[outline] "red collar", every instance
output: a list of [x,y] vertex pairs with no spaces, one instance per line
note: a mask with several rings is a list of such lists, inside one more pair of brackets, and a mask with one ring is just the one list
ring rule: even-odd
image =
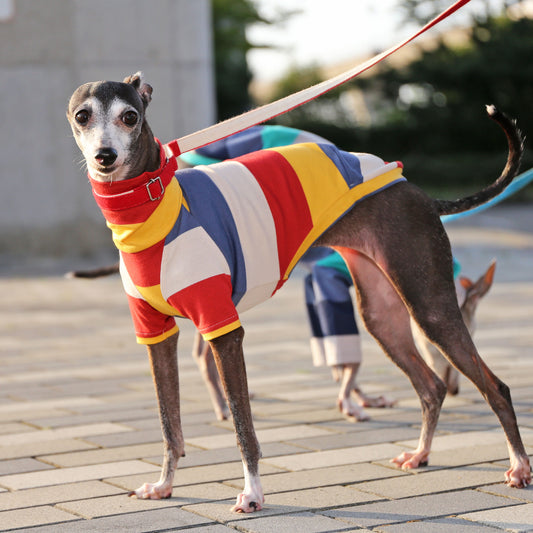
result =
[[167,159],[163,146],[157,138],[156,140],[160,148],[160,167],[156,171],[150,172],[146,172],[134,178],[111,183],[107,182],[102,182],[95,180],[89,175],[89,179],[92,186],[92,192],[99,207],[104,210],[118,211],[128,209],[142,205],[146,203],[160,200],[162,197],[166,188],[172,179],[177,168],[177,162],[175,158]]

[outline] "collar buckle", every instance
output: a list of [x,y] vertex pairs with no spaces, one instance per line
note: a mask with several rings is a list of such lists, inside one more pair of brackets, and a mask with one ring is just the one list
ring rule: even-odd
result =
[[[162,182],[161,177],[157,176],[159,177],[153,178],[145,185],[150,201],[156,201],[162,198],[162,197],[164,193],[165,189]],[[159,184],[160,190],[157,192],[152,193],[151,186],[155,183]]]

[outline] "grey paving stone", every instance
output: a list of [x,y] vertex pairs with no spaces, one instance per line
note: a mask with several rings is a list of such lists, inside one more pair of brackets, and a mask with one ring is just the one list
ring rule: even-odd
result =
[[285,505],[299,507],[304,511],[308,509],[323,509],[353,504],[363,503],[376,500],[375,496],[351,488],[335,485],[336,486],[319,487],[311,489],[290,491],[273,494],[269,494],[266,501],[268,505],[272,505],[281,506]]
[[132,498],[125,494],[115,495],[74,501],[57,504],[56,508],[81,517],[86,519],[130,513],[159,509],[167,509],[181,505],[175,499],[147,500]]
[[13,509],[50,505],[73,500],[89,498],[94,498],[122,493],[124,494],[123,490],[106,483],[98,481],[88,481],[79,483],[65,484],[54,486],[10,492],[4,492],[0,493],[0,509],[5,511]]
[[464,488],[474,488],[504,480],[504,470],[488,463],[457,468],[425,472],[421,470],[416,474],[402,478],[367,482],[357,485],[357,489],[384,497],[394,499],[442,492]]
[[73,523],[65,524],[57,524],[32,529],[30,533],[72,533],[73,531],[81,533],[140,533],[164,531],[188,530],[192,526],[199,527],[192,530],[203,531],[203,528],[213,526],[213,521],[177,508],[169,508],[156,510],[117,515],[89,520],[79,520]]
[[4,435],[0,436],[0,446],[15,446],[21,444],[26,444],[28,440],[35,442],[43,442],[71,438],[90,437],[95,435],[124,433],[132,430],[121,425],[110,423],[100,423],[87,425],[73,426],[57,429],[44,430],[36,432],[34,431],[26,433],[18,433],[10,435]]
[[[243,524],[243,521],[235,522],[230,522],[229,525],[234,525],[242,531],[249,533],[320,533],[339,531],[340,524],[335,520],[308,512],[304,513],[286,514],[276,516],[266,517],[248,518]],[[364,533],[361,529],[357,531]]]
[[[237,462],[227,463],[178,469],[175,475],[174,482],[174,487],[193,485],[200,483],[218,482],[243,477],[243,472],[242,461]],[[159,467],[156,472],[145,474],[139,474],[123,476],[117,476],[110,479],[104,479],[115,485],[123,488],[126,490],[133,490],[137,488],[145,482],[156,482],[159,478]],[[261,469],[262,475],[280,471],[280,470],[267,465]]]
[[405,522],[449,515],[457,515],[472,510],[498,508],[509,504],[508,500],[496,496],[484,495],[475,491],[457,491],[435,495],[426,495],[418,497],[373,503],[321,512],[321,514],[361,527],[375,527],[400,522]]
[[512,507],[508,507],[496,509],[492,509],[459,515],[459,518],[470,520],[475,522],[515,533],[523,533],[533,531],[533,503],[528,503]]
[[[300,425],[286,426],[277,428],[261,430],[257,431],[257,437],[260,442],[289,441],[295,438],[302,438],[306,436],[312,437],[328,435],[327,431],[314,426]],[[189,438],[185,437],[186,442],[192,445],[208,449],[226,448],[236,443],[233,431],[207,437]]]
[[[366,431],[340,433],[333,436],[329,435],[327,436],[304,439],[290,440],[291,444],[318,451],[339,448],[345,448],[351,446],[363,446],[377,444],[385,442],[394,442],[414,438],[419,435],[419,430],[415,428],[405,427],[395,427],[393,428],[383,428]],[[346,425],[345,420],[342,424]]]
[[[432,451],[429,458],[429,465],[418,470],[420,473],[440,469],[463,466],[496,461],[503,461],[508,468],[508,450],[504,441],[498,444],[485,446],[480,445],[473,447],[451,449],[442,451]],[[379,464],[391,466],[389,461],[378,461]]]
[[50,506],[41,506],[0,512],[0,531],[7,531],[16,529],[27,528],[44,524],[52,524],[71,521],[78,520],[78,517]]
[[132,460],[99,465],[83,466],[70,468],[49,470],[42,472],[35,472],[9,475],[0,477],[0,484],[12,490],[19,490],[77,482],[97,479],[101,479],[105,477],[123,476],[129,473],[132,474],[141,472],[150,473],[148,472],[160,471],[158,467],[139,461]]
[[343,465],[376,461],[397,456],[407,449],[407,448],[388,443],[383,443],[370,446],[363,446],[328,450],[287,456],[275,457],[262,460],[262,463],[269,464],[292,471],[304,470],[325,467]]
[[162,452],[162,443],[151,443],[141,445],[110,448],[92,450],[49,455],[39,456],[41,460],[63,468],[67,467],[82,466],[131,459],[142,459]]
[[94,449],[96,446],[80,440],[70,439],[62,439],[45,442],[28,442],[24,444],[20,444],[0,447],[0,460],[4,460],[37,456],[48,454]]
[[509,487],[502,483],[498,483],[500,484],[489,485],[481,487],[477,490],[491,494],[499,495],[524,502],[528,502],[533,503],[533,486],[531,485],[526,488],[522,489],[518,489]]
[[[392,478],[398,478],[411,477],[411,475],[400,470],[385,468],[372,464],[363,463],[355,465],[348,465],[295,472],[288,472],[272,474],[263,473],[261,478],[264,494],[292,491],[334,485],[344,485],[378,479],[385,483]],[[240,489],[244,487],[242,477],[225,482]],[[358,484],[353,487],[359,489]],[[362,483],[363,488],[366,483]],[[378,499],[382,497],[378,495]]]
[[31,458],[24,458],[20,459],[10,460],[4,461],[0,461],[0,476],[16,473],[20,473],[29,472],[52,469],[53,466],[44,463]]
[[[103,411],[86,414],[76,414],[69,416],[66,415],[42,418],[33,418],[27,420],[32,424],[39,427],[48,428],[55,428],[76,425],[85,425],[102,422],[115,422],[117,423],[151,417],[157,419],[157,413],[147,409],[141,409],[122,411],[116,411],[112,409],[113,405],[109,408]],[[97,391],[92,391],[93,394]]]
[[151,443],[162,443],[162,436],[160,427],[144,431],[134,431],[130,428],[127,428],[127,431],[122,433],[107,434],[89,437],[84,439],[86,441],[94,445],[101,447],[118,447]]
[[495,533],[501,530],[457,518],[442,518],[398,524],[387,526],[382,526],[377,529],[380,533],[471,533]]

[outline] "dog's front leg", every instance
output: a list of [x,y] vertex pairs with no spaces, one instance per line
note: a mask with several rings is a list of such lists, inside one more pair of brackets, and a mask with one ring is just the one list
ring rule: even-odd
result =
[[261,454],[253,425],[242,345],[244,333],[242,327],[215,339],[210,342],[232,416],[243,463],[245,482],[244,490],[238,497],[236,503],[231,510],[235,512],[252,512],[261,510],[264,500],[263,493],[259,477],[258,465]]
[[178,333],[157,344],[148,346],[148,352],[157,395],[164,442],[164,456],[160,480],[154,484],[146,483],[136,490],[129,494],[141,499],[162,499],[171,497],[174,475],[179,458],[184,454],[184,441],[182,431],[180,415],[179,388],[177,357],[177,345]]

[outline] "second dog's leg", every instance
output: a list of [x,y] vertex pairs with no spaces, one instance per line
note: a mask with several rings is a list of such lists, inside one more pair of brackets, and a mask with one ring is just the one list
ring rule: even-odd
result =
[[440,411],[447,389],[444,384],[422,359],[414,343],[410,328],[410,317],[404,304],[391,284],[374,262],[365,256],[353,251],[344,250],[342,254],[354,278],[361,315],[369,332],[373,335],[387,354],[408,376],[420,400],[422,408],[422,425],[418,448],[413,452],[405,452],[391,461],[404,469],[415,468],[427,464],[433,437],[437,424]]
[[244,467],[245,486],[243,491],[238,497],[236,503],[231,509],[235,512],[252,512],[260,510],[264,501],[263,491],[260,482],[258,465],[261,454],[253,425],[242,345],[244,334],[243,328],[238,329],[210,341],[214,356],[232,416]]
[[200,334],[197,332],[194,340],[192,354],[197,364],[208,390],[217,420],[226,420],[229,416],[229,412],[221,385],[218,373],[213,357],[209,343],[203,340]]
[[180,415],[179,388],[177,357],[177,345],[178,333],[155,345],[148,346],[149,357],[157,395],[164,443],[164,456],[162,470],[159,482],[154,484],[146,483],[129,495],[141,499],[159,499],[171,497],[174,475],[179,458],[184,455],[184,441],[182,431]]

